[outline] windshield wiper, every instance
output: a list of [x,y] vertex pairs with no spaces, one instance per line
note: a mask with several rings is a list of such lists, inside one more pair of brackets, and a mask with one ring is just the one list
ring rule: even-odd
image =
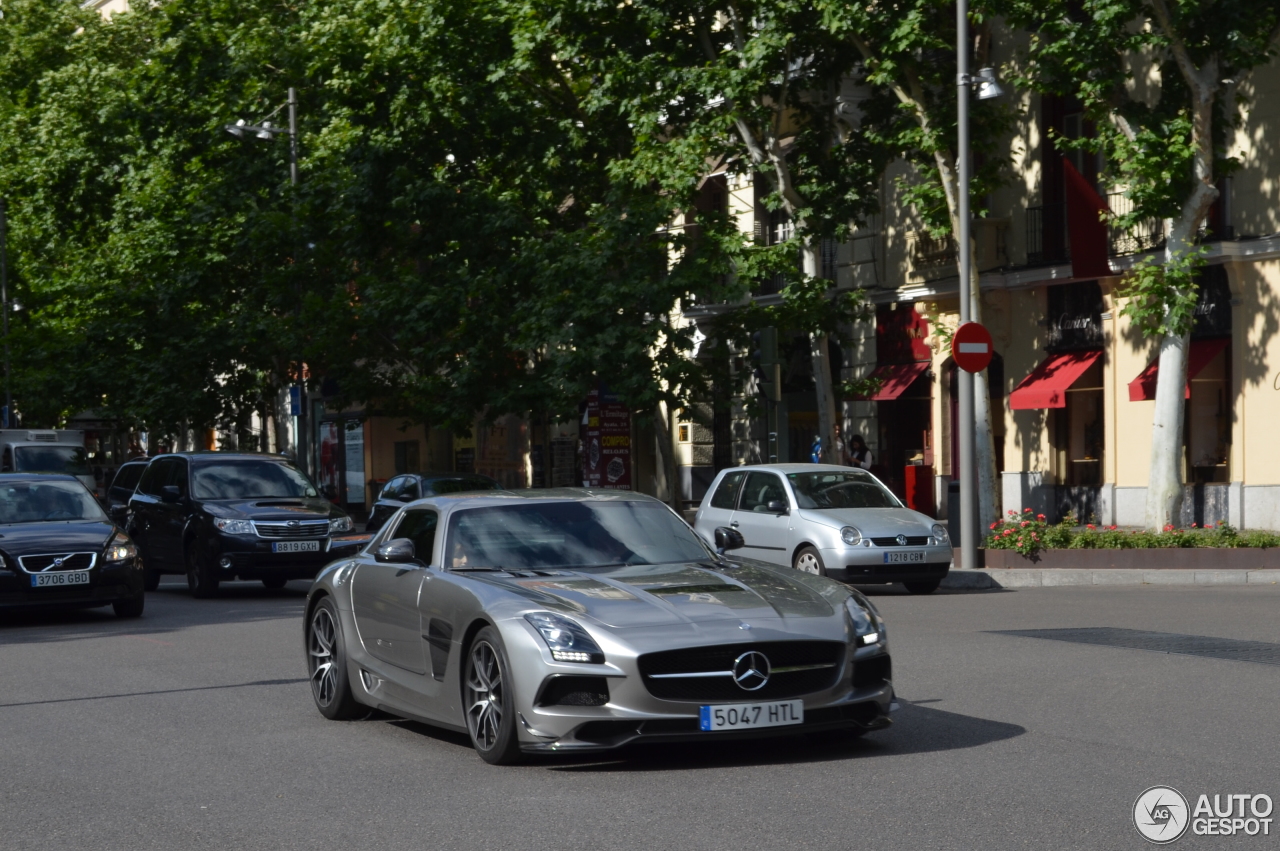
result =
[[452,572],[511,572],[500,566],[493,567],[487,566],[457,566],[448,569]]

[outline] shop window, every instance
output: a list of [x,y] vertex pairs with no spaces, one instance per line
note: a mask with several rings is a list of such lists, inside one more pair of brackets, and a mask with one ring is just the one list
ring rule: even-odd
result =
[[1185,437],[1188,468],[1191,474],[1187,479],[1193,483],[1212,483],[1229,481],[1230,408],[1227,364],[1229,348],[1223,348],[1190,382],[1190,397],[1187,401]]
[[1098,486],[1103,480],[1104,436],[1104,403],[1102,359],[1098,359],[1065,391],[1066,403],[1064,407],[1051,409],[1050,436],[1053,454],[1053,472],[1056,484],[1070,486]]

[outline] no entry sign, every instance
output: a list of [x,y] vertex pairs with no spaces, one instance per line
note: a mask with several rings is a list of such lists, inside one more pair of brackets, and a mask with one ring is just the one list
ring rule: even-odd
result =
[[971,373],[979,372],[988,366],[993,356],[993,343],[991,335],[982,324],[974,322],[967,322],[960,325],[952,338],[952,354],[957,366]]

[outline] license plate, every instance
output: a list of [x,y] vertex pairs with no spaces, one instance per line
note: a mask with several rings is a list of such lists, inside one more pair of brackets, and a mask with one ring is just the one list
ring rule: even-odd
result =
[[888,564],[905,563],[922,563],[926,554],[922,552],[886,552],[884,555],[884,563]]
[[277,553],[308,552],[318,552],[320,547],[319,541],[292,541],[288,542],[272,542],[272,552]]
[[791,700],[766,703],[700,706],[700,726],[703,731],[750,729],[799,724],[803,723],[803,700]]
[[35,574],[31,576],[31,587],[35,588],[44,587],[59,587],[89,584],[90,580],[89,570],[83,571],[63,571]]

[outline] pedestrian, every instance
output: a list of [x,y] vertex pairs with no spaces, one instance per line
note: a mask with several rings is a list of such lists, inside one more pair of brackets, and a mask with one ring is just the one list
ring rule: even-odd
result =
[[821,436],[815,436],[811,448],[811,461],[814,463],[821,463],[823,452]]
[[860,435],[854,435],[849,438],[848,445],[848,454],[851,465],[869,470],[874,462],[874,458],[872,453],[867,446]]

